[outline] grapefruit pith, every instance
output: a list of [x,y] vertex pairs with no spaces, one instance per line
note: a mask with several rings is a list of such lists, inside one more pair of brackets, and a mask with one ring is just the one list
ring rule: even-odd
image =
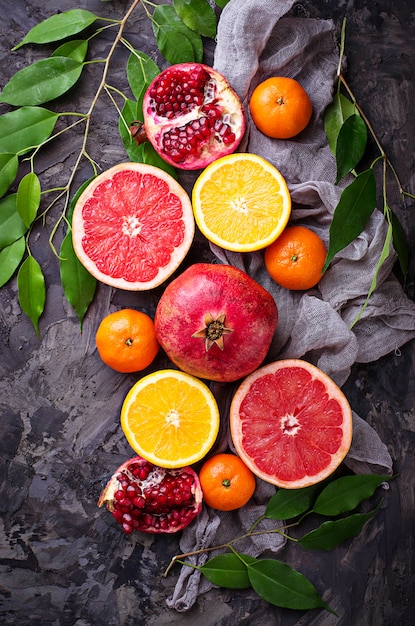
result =
[[100,281],[114,287],[126,290],[147,290],[156,287],[166,280],[178,267],[186,256],[194,237],[195,224],[190,199],[187,193],[173,177],[157,167],[140,163],[121,163],[105,171],[93,180],[79,197],[73,212],[72,231],[74,250],[80,261],[92,275]]
[[334,381],[314,365],[299,359],[290,359],[273,362],[251,373],[241,384],[233,397],[230,409],[230,422],[232,439],[238,454],[255,475],[270,483],[283,488],[300,488],[322,481],[339,466],[350,448],[352,436],[352,413],[348,400]]

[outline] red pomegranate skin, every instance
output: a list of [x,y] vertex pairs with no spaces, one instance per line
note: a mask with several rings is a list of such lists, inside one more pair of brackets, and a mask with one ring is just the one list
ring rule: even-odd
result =
[[[183,371],[203,379],[225,382],[235,381],[249,374],[262,364],[267,354],[278,323],[278,311],[274,300],[270,293],[243,271],[232,266],[228,265],[198,263],[191,266],[168,285],[159,301],[154,320],[157,338],[170,360]],[[207,317],[213,320],[224,319],[225,332],[222,337],[223,350],[213,341],[208,349],[204,331]]]

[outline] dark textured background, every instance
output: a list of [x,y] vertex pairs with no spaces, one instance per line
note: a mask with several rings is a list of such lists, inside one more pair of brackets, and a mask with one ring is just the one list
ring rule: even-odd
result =
[[[388,446],[399,476],[386,492],[384,506],[358,537],[327,553],[309,552],[290,546],[283,558],[309,576],[339,617],[321,611],[297,612],[272,607],[248,591],[211,590],[187,615],[170,611],[164,601],[175,585],[178,568],[166,579],[161,576],[171,557],[178,551],[178,538],[135,535],[125,538],[106,511],[96,509],[96,502],[105,479],[131,452],[119,427],[119,410],[125,394],[138,377],[116,374],[100,362],[93,339],[100,319],[115,307],[136,306],[152,314],[161,290],[137,295],[100,286],[81,333],[73,311],[63,298],[57,262],[48,245],[49,232],[59,211],[57,206],[46,219],[46,225],[31,236],[33,251],[46,274],[48,302],[40,323],[41,342],[18,305],[15,278],[0,293],[0,451],[1,478],[0,495],[0,623],[10,625],[75,626],[191,625],[277,624],[283,626],[408,626],[415,615],[415,506],[414,343],[372,364],[356,366],[345,390],[354,409],[368,420]],[[407,190],[415,193],[414,114],[414,76],[415,24],[410,1],[316,0],[296,4],[293,11],[300,16],[331,17],[339,24],[347,16],[348,79]],[[29,45],[15,53],[10,52],[32,26],[55,12],[80,6],[103,16],[120,18],[131,2],[88,0],[0,0],[0,73],[2,85],[20,68],[44,56],[44,49]],[[115,109],[103,93],[94,116],[88,150],[103,169],[127,159],[117,132]],[[81,137],[76,133],[67,133],[42,153],[36,165],[46,188],[64,181]],[[96,87],[99,68],[90,65],[77,87],[59,101],[58,110],[84,111]],[[150,24],[142,9],[135,10],[124,34],[136,47],[157,57]],[[415,235],[414,201],[401,202],[391,180],[389,202],[401,218],[411,246]],[[127,91],[125,72],[127,52],[121,48],[112,61],[109,83]],[[90,48],[94,56],[104,55],[111,41],[110,32],[93,41]],[[197,238],[187,261],[210,259],[201,240]],[[92,174],[85,161],[77,178],[78,185]],[[414,298],[414,259],[412,255],[408,292]],[[168,364],[161,354],[152,367],[159,368]],[[207,46],[207,62],[212,59],[212,46]],[[54,243],[59,246],[63,234],[60,230]],[[1,104],[0,113],[10,110]]]

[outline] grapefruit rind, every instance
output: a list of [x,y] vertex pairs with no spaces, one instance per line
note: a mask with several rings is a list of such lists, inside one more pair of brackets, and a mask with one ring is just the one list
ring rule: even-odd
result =
[[[156,371],[140,379],[129,391],[123,403],[121,411],[121,427],[132,449],[149,462],[164,468],[181,468],[198,462],[209,452],[216,440],[219,429],[220,417],[218,406],[215,397],[207,385],[197,378],[179,370],[166,369]],[[171,385],[176,386],[176,393],[172,392]]]
[[[170,277],[183,261],[188,252],[193,241],[195,230],[195,222],[190,198],[182,186],[169,174],[160,168],[148,164],[128,162],[115,165],[96,177],[80,195],[75,205],[72,220],[72,235],[74,251],[79,260],[89,272],[93,276],[101,282],[110,286],[121,289],[131,291],[149,290],[158,286]],[[167,184],[171,194],[175,194],[181,201],[184,230],[183,240],[171,250],[169,260],[167,264],[159,268],[155,277],[149,280],[127,280],[121,277],[114,277],[98,268],[96,263],[87,253],[83,244],[83,239],[86,235],[84,226],[83,207],[92,197],[99,186],[112,180],[117,173],[130,171],[137,172],[141,174],[153,176]],[[147,260],[144,248],[143,253],[143,261]],[[111,208],[108,206],[108,216],[111,216]],[[116,254],[116,247],[113,253]],[[114,234],[118,235],[118,231]]]
[[[232,439],[237,453],[254,474],[263,480],[276,486],[288,489],[296,489],[312,485],[322,481],[333,473],[341,463],[350,449],[352,438],[352,410],[346,397],[334,381],[317,367],[300,359],[288,359],[271,363],[260,368],[251,374],[241,383],[232,400],[230,410],[230,426]],[[313,383],[317,381],[324,386],[329,401],[342,411],[342,423],[335,426],[336,429],[341,428],[342,434],[338,444],[333,443],[333,448],[330,452],[316,448],[314,453],[318,456],[322,455],[330,458],[324,467],[315,472],[308,471],[303,465],[300,470],[297,464],[298,478],[281,478],[286,466],[290,466],[293,457],[287,458],[287,464],[277,458],[276,447],[267,450],[267,434],[279,434],[278,429],[282,430],[281,413],[278,409],[278,405],[282,406],[284,399],[278,395],[278,390],[271,387],[268,394],[263,390],[258,401],[264,413],[265,420],[256,420],[255,415],[243,415],[243,403],[248,398],[253,385],[256,381],[279,372],[285,368],[289,370],[295,368],[300,368],[309,374]],[[253,448],[248,443],[248,438],[255,429],[258,437],[255,445],[261,452],[262,460],[252,454]],[[285,450],[292,450],[292,440],[286,439]],[[264,468],[266,464],[270,465],[270,459],[276,469],[272,472]],[[286,432],[280,438],[284,450],[283,438],[292,436]],[[274,405],[276,414],[271,413]],[[260,439],[258,434],[262,428]]]

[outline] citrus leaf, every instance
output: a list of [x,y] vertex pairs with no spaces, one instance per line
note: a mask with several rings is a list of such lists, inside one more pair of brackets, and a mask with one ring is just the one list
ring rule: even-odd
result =
[[216,20],[216,16],[213,10],[207,1],[208,0],[174,0],[173,6],[176,12],[185,25],[194,31],[203,36],[214,39],[216,35],[216,28],[217,24]]
[[392,476],[386,476],[374,474],[366,475],[353,475],[339,478],[328,484],[319,495],[313,507],[314,512],[322,515],[335,516],[353,510],[364,500],[372,496],[378,486],[382,483],[391,480]]
[[383,500],[382,499],[375,509],[367,513],[357,513],[344,518],[332,521],[332,520],[324,522],[316,529],[308,533],[298,540],[299,544],[308,549],[325,550],[329,550],[346,540],[355,537],[361,530],[366,522],[374,516],[380,507]]
[[4,87],[0,97],[0,101],[16,106],[35,105],[41,104],[57,98],[69,90],[78,80],[82,72],[83,64],[71,58],[62,56],[57,56],[39,60],[17,72]]
[[279,520],[289,519],[297,516],[303,513],[311,507],[315,494],[319,488],[318,484],[307,487],[298,489],[280,489],[273,495],[269,501],[264,514],[267,518]]
[[353,321],[351,327],[353,327],[360,318],[362,314],[366,308],[369,302],[370,298],[372,294],[376,288],[378,275],[382,265],[389,256],[390,252],[392,237],[392,223],[388,221],[388,228],[382,250],[377,262],[373,278],[370,286],[364,303],[359,312],[359,313]]
[[25,260],[20,267],[18,274],[18,297],[20,306],[23,311],[30,319],[35,329],[37,335],[39,336],[39,332],[38,321],[44,309],[46,294],[44,277],[40,266],[33,256],[29,255]]
[[80,196],[83,192],[88,186],[95,178],[95,176],[93,176],[82,183],[82,185],[78,188],[73,197],[70,203],[67,215],[68,222],[71,224],[72,220],[72,217],[75,206]]
[[0,250],[10,245],[25,234],[27,232],[27,228],[17,211],[16,201],[17,197],[17,194],[10,194],[2,199],[0,202]]
[[161,53],[169,63],[174,64],[195,61],[192,44],[185,35],[171,26],[165,25],[161,25],[157,30],[157,32],[155,36],[157,45]]
[[409,262],[409,257],[408,250],[405,239],[405,233],[403,228],[397,216],[394,211],[390,210],[390,216],[392,225],[393,239],[393,245],[398,257],[400,268],[404,277],[406,277],[408,272]]
[[354,104],[342,94],[338,91],[335,95],[332,101],[325,111],[324,118],[324,126],[329,146],[333,154],[336,155],[336,148],[337,138],[341,128],[346,119],[355,113],[356,110]]
[[21,218],[27,227],[31,225],[36,216],[40,204],[41,194],[41,188],[39,179],[34,172],[30,172],[23,177],[18,186],[16,204],[17,210]]
[[203,42],[201,36],[190,29],[184,24],[172,6],[168,5],[159,5],[155,10],[153,14],[153,31],[157,40],[157,33],[159,28],[163,26],[168,26],[173,28],[184,36],[187,42],[190,42],[193,49],[193,53],[192,56],[183,60],[188,61],[202,62],[203,58]]
[[13,275],[20,263],[24,255],[25,249],[25,238],[22,236],[11,244],[3,248],[0,252],[0,287],[3,287]]
[[86,56],[88,49],[88,41],[84,40],[72,40],[61,45],[52,53],[51,57],[60,56],[69,57],[81,63],[83,62]]
[[70,229],[62,241],[60,252],[60,275],[62,285],[66,298],[76,312],[82,330],[82,323],[86,313],[95,295],[97,281],[86,269],[79,261],[74,251],[72,239],[72,233]]
[[98,17],[88,10],[78,9],[74,9],[65,12],[56,14],[44,20],[32,28],[26,35],[20,43],[12,49],[15,50],[28,43],[42,44],[58,41],[74,35],[82,31],[96,21]]
[[135,121],[140,118],[139,114],[141,111],[137,102],[132,100],[126,100],[122,109],[118,124],[119,133],[128,156],[131,161],[138,162],[142,162],[142,145],[137,145],[133,138],[129,129],[130,125]]
[[16,154],[22,154],[46,141],[51,135],[59,115],[42,107],[29,106],[23,107],[0,116],[0,151]]
[[157,65],[149,56],[142,52],[138,51],[133,51],[128,58],[127,67],[127,77],[130,88],[138,104],[139,119],[143,119],[141,115],[142,100],[145,92],[153,79],[161,72]]
[[17,175],[18,169],[18,159],[15,154],[7,153],[2,153],[0,156],[0,197],[2,197],[7,191],[15,179]]
[[149,164],[154,165],[165,171],[169,174],[176,179],[178,178],[177,172],[174,167],[164,161],[160,155],[156,151],[150,143],[145,143],[140,146],[142,149],[141,158],[140,162]]
[[364,154],[367,142],[367,126],[359,114],[353,114],[346,119],[341,128],[338,135],[336,145],[336,155],[337,171],[336,184],[341,180],[358,165]]
[[247,564],[248,575],[253,588],[259,596],[271,604],[284,608],[299,609],[324,608],[333,612],[323,600],[312,583],[301,573],[280,561],[272,559],[258,559],[255,563]]
[[361,173],[343,190],[338,204],[334,212],[329,232],[329,246],[323,272],[326,270],[333,257],[341,250],[351,243],[364,229],[376,205],[376,183],[374,174],[371,168]]
[[246,563],[253,563],[257,560],[253,557],[248,555],[241,555],[243,561],[235,553],[227,553],[214,557],[201,566],[200,570],[207,579],[212,583],[224,588],[239,589],[249,588],[251,586],[247,570]]
[[230,0],[215,0],[215,3],[218,7],[223,8],[227,5]]

